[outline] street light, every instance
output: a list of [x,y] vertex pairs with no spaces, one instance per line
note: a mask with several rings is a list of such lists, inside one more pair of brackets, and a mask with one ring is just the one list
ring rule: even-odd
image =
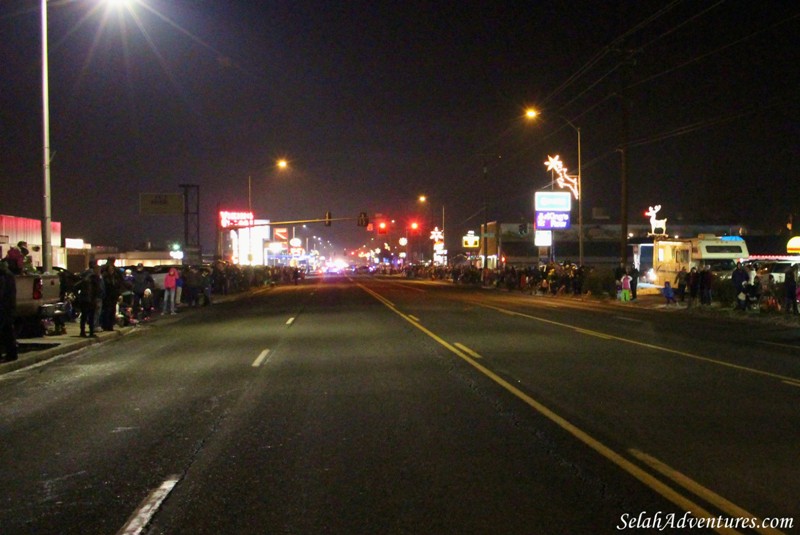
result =
[[[577,133],[578,168],[577,183],[578,217],[579,256],[579,266],[583,266],[583,255],[584,251],[583,244],[582,219],[582,188],[581,165],[581,129],[575,125],[565,117],[558,115],[561,119]],[[535,119],[539,115],[537,111],[533,109],[528,109],[525,116],[529,119]]]
[[51,157],[50,153],[49,108],[48,48],[47,35],[47,0],[41,0],[42,61],[42,91],[43,113],[43,164],[44,168],[43,187],[42,249],[43,268],[45,272],[51,271],[52,267],[51,222],[52,218],[51,207],[51,188],[50,167]]
[[[252,212],[252,175],[248,175],[248,211]],[[275,162],[275,167],[280,170],[285,170],[288,166],[288,161],[285,159],[280,159]]]
[[[41,73],[42,81],[42,105],[43,137],[43,215],[41,223],[42,243],[42,264],[45,272],[51,271],[53,266],[51,236],[52,207],[51,198],[51,180],[50,165],[52,160],[50,148],[49,74],[48,49],[48,35],[47,0],[41,0],[40,7],[41,11],[42,69]],[[105,0],[111,4],[121,4],[121,0]]]
[[[445,233],[444,235],[445,227],[445,206],[443,203],[442,208],[442,225],[440,230],[441,234],[442,247],[446,250],[445,237]],[[418,201],[423,204],[426,204],[428,200],[426,195],[423,194],[418,197]],[[435,258],[435,245],[434,248],[434,252],[431,258]]]

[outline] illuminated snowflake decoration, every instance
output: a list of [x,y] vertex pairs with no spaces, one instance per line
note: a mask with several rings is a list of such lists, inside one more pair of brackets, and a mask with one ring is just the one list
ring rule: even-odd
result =
[[548,161],[544,162],[547,168],[547,171],[552,171],[557,175],[556,182],[560,188],[567,188],[572,192],[575,199],[579,199],[579,193],[577,176],[567,175],[567,168],[566,168],[558,155],[554,156],[548,156]]

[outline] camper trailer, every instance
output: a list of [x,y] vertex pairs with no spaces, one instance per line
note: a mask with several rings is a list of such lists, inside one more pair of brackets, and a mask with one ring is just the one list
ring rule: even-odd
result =
[[712,272],[719,277],[728,277],[735,267],[737,262],[748,258],[749,254],[745,241],[739,236],[720,236],[701,234],[697,238],[679,239],[662,238],[654,240],[653,257],[653,269],[655,277],[654,283],[662,287],[666,281],[673,283],[682,266],[688,271],[693,267],[700,269],[709,266]]

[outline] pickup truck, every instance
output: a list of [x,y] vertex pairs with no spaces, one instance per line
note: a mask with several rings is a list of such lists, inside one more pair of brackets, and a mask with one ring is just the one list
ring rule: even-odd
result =
[[20,336],[28,334],[38,337],[44,335],[45,327],[42,320],[49,319],[55,319],[64,314],[64,304],[61,300],[61,285],[59,273],[36,273],[34,274],[24,274],[15,276],[17,302],[15,324],[16,333]]

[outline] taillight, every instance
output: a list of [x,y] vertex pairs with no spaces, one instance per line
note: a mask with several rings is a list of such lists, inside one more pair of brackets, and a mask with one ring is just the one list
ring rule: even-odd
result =
[[43,295],[43,283],[41,277],[34,278],[32,296],[34,300],[40,300]]

